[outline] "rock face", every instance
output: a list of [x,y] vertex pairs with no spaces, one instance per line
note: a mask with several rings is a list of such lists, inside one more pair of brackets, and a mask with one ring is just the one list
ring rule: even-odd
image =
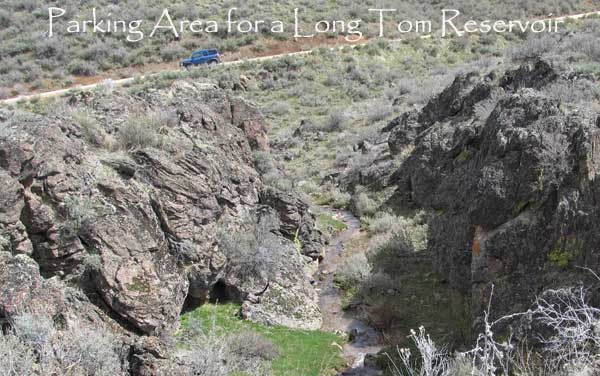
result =
[[[242,316],[247,319],[269,325],[279,325],[310,330],[318,330],[322,324],[322,319],[318,305],[318,296],[310,283],[311,279],[307,272],[310,259],[300,255],[295,246],[286,239],[267,233],[261,245],[265,253],[271,254],[275,251],[279,253],[280,257],[275,258],[269,267],[272,272],[265,278],[248,281],[238,284],[247,291],[252,291],[242,306]],[[298,270],[305,270],[304,274],[298,272]]]
[[0,287],[1,298],[0,303],[0,315],[5,318],[9,318],[23,312],[24,307],[32,314],[44,315],[57,318],[61,317],[60,321],[66,323],[81,322],[85,321],[91,324],[102,326],[108,318],[99,308],[91,304],[85,295],[79,290],[67,288],[57,278],[45,279],[40,275],[37,263],[29,257],[21,254],[13,255],[8,252],[1,252],[0,257],[0,279],[3,283]]
[[438,271],[447,277],[450,284],[471,298],[471,309],[474,317],[480,315],[489,298],[491,289],[494,284],[493,313],[499,315],[508,311],[526,308],[541,289],[587,277],[572,266],[586,266],[596,271],[600,269],[598,247],[600,237],[599,179],[600,157],[597,150],[600,139],[600,130],[596,124],[597,114],[589,114],[549,98],[541,91],[545,85],[563,79],[544,61],[506,73],[501,78],[493,73],[484,77],[472,74],[458,76],[453,84],[421,110],[405,114],[390,124],[389,147],[395,153],[414,147],[408,158],[391,178],[398,189],[389,203],[398,206],[415,206],[429,209],[434,215],[428,246],[434,255]]
[[[217,287],[235,280],[238,299],[243,300],[252,296],[253,286],[232,273],[217,236],[218,230],[226,223],[234,228],[244,215],[264,205],[273,205],[282,217],[282,226],[276,237],[281,247],[272,257],[285,264],[285,276],[270,286],[253,306],[271,321],[304,327],[304,320],[313,328],[320,319],[316,297],[305,271],[307,260],[296,251],[288,236],[293,225],[301,230],[300,238],[306,254],[314,254],[321,239],[309,230],[314,220],[303,203],[288,194],[280,193],[277,199],[260,202],[258,193],[265,190],[252,162],[252,150],[269,150],[261,114],[252,105],[213,86],[182,81],[163,91],[144,91],[132,96],[91,94],[83,100],[75,97],[52,115],[43,116],[15,111],[0,111],[0,249],[3,258],[0,279],[0,317],[8,318],[19,310],[32,309],[64,293],[67,284],[80,287],[88,295],[78,295],[82,302],[138,334],[157,335],[168,334],[175,329],[184,304],[199,304],[213,298]],[[123,141],[128,127],[145,113],[156,117],[152,127],[143,124],[128,135],[136,139],[150,138],[151,144],[132,147]],[[134,349],[137,354],[147,345],[139,345]]]
[[260,202],[275,209],[282,223],[281,230],[282,234],[287,238],[293,241],[298,241],[302,244],[301,251],[302,254],[313,259],[319,259],[322,255],[323,245],[325,242],[323,234],[316,228],[316,224],[313,216],[309,211],[309,204],[300,198],[292,194],[270,187],[265,187],[259,194]]

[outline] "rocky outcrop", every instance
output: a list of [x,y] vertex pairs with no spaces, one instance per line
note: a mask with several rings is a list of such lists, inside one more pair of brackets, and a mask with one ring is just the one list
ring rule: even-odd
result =
[[[49,318],[58,331],[74,331],[78,333],[92,333],[100,338],[104,335],[114,336],[121,345],[116,344],[115,351],[122,363],[111,365],[111,369],[122,369],[124,373],[130,369],[127,360],[133,340],[133,335],[96,305],[92,304],[88,298],[81,290],[67,286],[64,282],[55,277],[47,280],[40,275],[38,264],[31,258],[24,254],[13,254],[9,252],[0,252],[0,324],[4,325],[19,315],[30,314],[32,318],[43,320]],[[40,336],[40,344],[44,340],[50,340],[56,348],[65,349],[69,346],[55,341],[64,341],[61,337],[43,338],[50,335],[46,332],[35,332],[34,335]],[[27,324],[36,329],[36,323],[32,322]],[[58,351],[57,356],[66,356]],[[42,326],[38,329],[47,329]]]
[[58,278],[45,279],[40,275],[38,264],[28,256],[21,254],[14,255],[8,252],[1,252],[0,257],[0,300],[0,317],[9,318],[21,313],[26,309],[30,313],[60,319],[62,323],[85,322],[102,326],[108,319],[104,313],[97,307],[91,304],[85,295],[78,290],[66,287]]
[[[0,317],[8,318],[19,310],[29,310],[54,300],[58,311],[75,312],[80,306],[68,306],[74,300],[65,298],[66,284],[80,288],[79,297],[86,310],[108,318],[118,326],[140,335],[157,336],[174,332],[183,305],[198,304],[215,297],[222,285],[238,291],[234,298],[251,299],[256,287],[236,274],[219,243],[218,232],[226,224],[233,232],[245,216],[262,206],[273,204],[282,218],[281,231],[273,235],[280,246],[272,255],[284,276],[269,276],[274,281],[259,300],[253,298],[250,318],[265,322],[314,328],[320,321],[316,296],[305,271],[308,261],[296,251],[289,237],[292,226],[299,228],[299,240],[307,254],[315,254],[320,235],[309,228],[315,223],[304,202],[281,192],[282,201],[259,202],[259,193],[265,190],[253,164],[252,150],[269,151],[262,115],[250,104],[211,85],[179,81],[166,90],[144,90],[133,95],[97,94],[74,97],[63,107],[49,115],[38,115],[16,111],[0,111],[0,243],[2,253]],[[152,369],[147,360],[161,357],[147,355],[146,343],[132,347],[139,369]],[[135,137],[134,142],[125,142],[124,137]]]
[[[289,240],[269,234],[265,234],[261,245],[268,254],[275,251],[280,255],[273,259],[269,268],[272,272],[264,278],[237,283],[246,291],[251,291],[244,302],[241,313],[243,318],[268,325],[277,325],[310,330],[317,330],[321,328],[322,319],[318,304],[318,296],[311,283],[312,277],[309,273],[311,259],[299,254],[298,249]],[[297,270],[305,270],[304,274],[300,274]]]
[[0,188],[0,198],[1,202],[0,211],[0,250],[4,251],[30,255],[33,251],[33,247],[27,235],[25,225],[20,221],[21,212],[24,206],[24,192],[23,188],[17,179],[13,178],[8,172],[1,170],[0,177],[3,183]]
[[281,232],[287,238],[293,241],[298,241],[301,245],[301,253],[313,259],[317,259],[321,257],[325,240],[323,234],[317,229],[314,217],[309,211],[309,205],[307,202],[293,194],[271,187],[265,187],[259,194],[260,202],[275,209],[281,221]]
[[429,250],[433,253],[438,271],[446,276],[450,284],[471,298],[471,307],[474,317],[479,315],[487,302],[494,284],[493,313],[499,315],[508,311],[526,308],[537,293],[550,286],[571,283],[588,276],[572,267],[585,265],[598,272],[600,268],[597,246],[600,242],[598,222],[599,209],[598,162],[597,148],[600,132],[595,123],[597,116],[547,97],[541,89],[550,83],[564,79],[545,62],[539,61],[532,65],[508,72],[500,77],[493,73],[484,77],[472,74],[458,76],[453,84],[421,110],[405,114],[390,124],[389,148],[396,154],[409,147],[414,148],[407,159],[391,178],[398,189],[389,203],[396,206],[415,206],[425,208],[434,214],[430,228]]
[[[291,240],[285,236],[286,226],[286,219],[280,216],[277,209],[270,206],[260,206],[254,214],[254,219],[236,232],[231,228],[220,242],[230,260],[219,283],[215,298],[220,299],[238,295],[243,301],[241,312],[242,318],[268,325],[278,325],[315,331],[321,327],[322,319],[318,304],[318,295],[312,285],[313,277],[313,266],[317,262],[301,253],[303,244],[299,239]],[[243,252],[247,244],[252,244],[252,252]]]

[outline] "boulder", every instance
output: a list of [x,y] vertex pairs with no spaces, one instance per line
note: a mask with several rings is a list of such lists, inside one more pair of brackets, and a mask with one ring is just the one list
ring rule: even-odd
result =
[[[318,296],[311,283],[312,277],[307,275],[308,261],[300,254],[291,241],[266,234],[269,253],[277,252],[278,256],[273,259],[271,268],[275,272],[266,278],[255,280],[247,280],[242,283],[235,283],[244,291],[253,293],[247,294],[241,312],[243,318],[268,325],[278,325],[307,330],[316,330],[321,328],[322,320],[318,302]],[[304,271],[299,275],[298,270]]]

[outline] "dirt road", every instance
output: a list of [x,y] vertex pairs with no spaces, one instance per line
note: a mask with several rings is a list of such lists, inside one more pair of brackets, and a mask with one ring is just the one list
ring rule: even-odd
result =
[[[112,86],[121,86],[132,82],[137,78],[131,77],[120,79],[107,79],[86,85],[81,85],[63,89],[33,94],[22,95],[8,99],[0,100],[0,104],[11,105],[21,101],[28,101],[32,99],[54,97],[63,95],[73,90],[90,90],[103,85]],[[288,56],[300,56],[310,54],[317,50],[318,48],[308,50],[285,53],[267,56],[244,59],[220,63],[225,66],[240,64],[246,62],[257,62],[267,60],[279,59]],[[596,11],[564,16],[548,17],[540,20],[573,20],[585,18],[593,16],[600,16],[600,11]],[[169,72],[176,72],[180,69],[171,69],[148,75],[138,77],[137,80],[143,80],[149,77]],[[360,43],[344,44],[331,48],[338,49],[346,47],[355,47],[367,43],[367,41]],[[398,43],[403,40],[400,39],[389,40],[390,43]],[[432,35],[425,35],[420,38],[432,38]]]

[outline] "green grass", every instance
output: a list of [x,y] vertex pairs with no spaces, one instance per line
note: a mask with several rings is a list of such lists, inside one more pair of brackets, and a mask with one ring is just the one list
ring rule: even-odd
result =
[[317,216],[317,225],[320,230],[327,233],[334,233],[345,230],[347,227],[345,223],[336,219],[328,214],[322,213]]
[[241,306],[234,304],[224,304],[218,305],[206,304],[192,311],[186,313],[181,316],[181,331],[185,331],[191,324],[198,322],[204,328],[209,329],[214,324],[226,333],[231,333],[247,331],[255,331],[271,341],[279,351],[278,357],[273,360],[272,365],[275,376],[323,376],[335,374],[335,369],[343,366],[344,362],[340,355],[339,348],[332,343],[343,344],[343,339],[335,334],[326,332],[318,331],[297,330],[279,326],[270,327],[242,320],[237,315]]

